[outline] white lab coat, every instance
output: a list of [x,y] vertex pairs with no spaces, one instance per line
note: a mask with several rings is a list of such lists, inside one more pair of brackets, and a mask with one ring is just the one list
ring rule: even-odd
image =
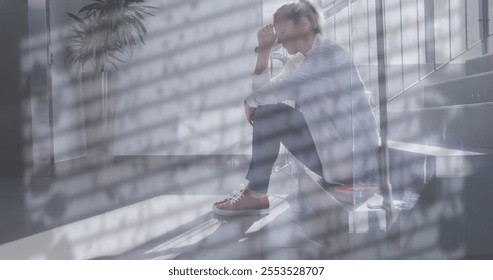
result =
[[305,117],[323,166],[324,178],[327,182],[338,183],[353,183],[359,185],[378,184],[378,135],[375,121],[368,100],[365,96],[366,89],[356,68],[352,63],[348,52],[334,42],[317,35],[312,48],[301,63],[292,63],[292,71],[284,71],[280,77],[271,78],[267,70],[259,75],[252,75],[252,93],[246,98],[246,102],[253,107],[260,105],[274,104],[293,99]]

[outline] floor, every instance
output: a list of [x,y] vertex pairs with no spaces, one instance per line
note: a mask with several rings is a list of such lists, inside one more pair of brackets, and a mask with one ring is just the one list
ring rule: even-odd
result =
[[316,237],[309,236],[303,228],[314,222],[309,219],[303,219],[307,214],[299,202],[296,194],[286,195],[275,195],[270,196],[271,204],[271,214],[264,216],[247,216],[231,218],[226,218],[214,215],[210,212],[177,229],[135,248],[114,256],[100,257],[104,259],[200,259],[317,259],[325,248],[324,244],[319,243]]
[[283,171],[273,172],[270,189],[271,214],[264,216],[251,216],[226,218],[214,215],[211,210],[212,203],[221,199],[241,183],[247,168],[245,164],[231,163],[224,165],[210,164],[164,167],[157,163],[138,164],[126,162],[95,169],[85,169],[74,172],[63,173],[63,168],[58,169],[58,177],[39,179],[27,185],[18,180],[1,180],[0,185],[0,218],[3,225],[0,229],[0,259],[263,259],[435,259],[492,258],[493,245],[489,237],[492,231],[488,197],[477,197],[466,191],[466,186],[481,186],[482,190],[478,194],[491,194],[491,177],[443,178],[437,182],[436,194],[441,196],[433,205],[415,205],[412,210],[400,212],[389,228],[383,211],[369,208],[366,204],[351,210],[340,206],[350,200],[347,194],[319,189],[308,177],[294,178]]
[[[298,187],[298,181],[283,170],[273,173],[270,189],[271,213],[265,216],[248,216],[233,218],[225,218],[212,214],[211,207],[213,202],[221,199],[241,183],[247,166],[240,164],[224,166],[205,165],[189,166],[157,172],[157,167],[136,167],[132,164],[119,164],[113,166],[86,172],[59,173],[59,178],[51,180],[40,180],[32,184],[34,190],[20,197],[21,193],[14,190],[15,182],[10,182],[10,188],[3,188],[2,199],[11,203],[2,205],[4,224],[20,224],[1,237],[5,240],[0,247],[0,259],[10,258],[17,259],[303,259],[338,258],[327,243],[326,236],[331,229],[324,227]],[[132,196],[135,201],[123,207],[116,207],[115,200]],[[17,211],[17,215],[7,215],[8,209]],[[14,209],[16,198],[18,206]],[[93,215],[96,210],[101,213]],[[12,190],[10,194],[4,190]]]

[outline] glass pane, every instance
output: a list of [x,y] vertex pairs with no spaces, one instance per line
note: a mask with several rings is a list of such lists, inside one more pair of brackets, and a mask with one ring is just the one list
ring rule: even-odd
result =
[[419,80],[419,66],[420,61],[419,42],[419,36],[417,7],[415,1],[402,1],[402,23],[403,43],[404,85],[404,90]]
[[419,54],[420,70],[419,68],[420,74],[420,78],[422,78],[429,74],[434,68],[434,63],[427,63],[426,50],[426,30],[425,1],[429,0],[417,0],[417,12],[419,20],[418,24],[419,26],[419,34],[418,32],[419,40]]
[[404,57],[403,54],[403,34],[402,15],[400,5],[400,1],[385,1],[385,28],[386,50],[387,78],[387,89],[388,97],[391,97],[403,90],[403,80],[404,76],[403,61]]
[[490,2],[492,1],[489,1],[488,6],[489,25],[489,35],[493,35],[493,3]]
[[435,0],[434,14],[434,18],[435,46],[436,63],[440,65],[446,63],[450,60],[450,54],[451,56],[450,47],[451,47],[450,42],[449,1],[447,0]]
[[459,55],[466,50],[466,28],[465,7],[466,3],[461,0],[451,0],[451,27],[452,57],[455,58]]
[[349,20],[348,8],[346,7],[338,12],[335,16],[336,25],[335,34],[335,41],[342,46],[347,49],[350,47]]
[[480,1],[468,0],[467,3],[467,40],[468,48],[471,48],[473,44],[474,44],[480,41],[479,15],[479,7],[478,2]]

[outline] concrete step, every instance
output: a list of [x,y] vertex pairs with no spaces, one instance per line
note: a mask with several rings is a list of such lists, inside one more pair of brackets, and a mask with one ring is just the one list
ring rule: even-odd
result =
[[489,54],[487,55],[486,55],[471,59],[466,61],[466,75],[473,75],[481,73],[493,71],[493,54]]
[[[374,193],[365,203],[353,204],[355,193],[339,193],[336,188],[329,188],[315,175],[310,173],[300,178],[300,189],[319,216],[322,222],[328,226],[335,224],[343,231],[349,232],[349,236],[336,235],[339,239],[334,243],[338,250],[350,252],[353,256],[357,256],[358,247],[353,241],[364,236],[367,244],[376,244],[385,240],[385,236],[380,233],[387,230],[387,246],[392,245],[395,258],[406,258],[421,257],[442,259],[473,258],[493,254],[493,243],[489,242],[493,229],[490,223],[493,211],[493,207],[490,202],[493,191],[493,183],[491,171],[493,167],[493,150],[489,154],[484,153],[394,141],[389,141],[389,157],[390,177],[395,205],[398,200],[405,208],[398,212],[394,220],[387,220],[385,210],[376,206],[383,201],[380,193]],[[414,248],[428,248],[418,252]]]
[[468,76],[435,84],[430,86],[425,86],[424,99],[425,107],[433,107],[480,103],[489,102],[493,102],[493,68],[492,71]]
[[457,178],[464,180],[468,178],[482,178],[491,174],[489,170],[493,170],[493,151],[471,151],[410,143],[388,140],[389,153],[390,181],[394,195],[394,199],[402,201],[406,207],[415,205],[419,202],[420,206],[426,205],[429,206],[437,203],[443,196],[443,192],[441,183],[444,179]]
[[[403,236],[417,228],[426,229],[422,232],[408,238],[406,244],[412,248],[414,243],[432,236],[424,233],[434,228],[436,234],[434,244],[440,244],[443,256],[450,258],[482,258],[493,255],[493,244],[491,240],[493,229],[489,221],[493,221],[493,206],[490,201],[493,196],[493,151],[483,153],[391,141],[389,141],[389,146],[393,152],[399,151],[427,156],[425,164],[418,162],[412,166],[402,161],[404,169],[401,173],[416,173],[415,167],[422,167],[426,171],[435,171],[434,175],[420,194],[419,200],[427,202],[427,207],[414,209],[407,215],[402,216],[400,220],[400,229]],[[391,159],[391,178],[396,175],[392,169],[397,161]],[[392,185],[394,189],[395,180]],[[435,219],[434,223],[429,221]]]
[[[356,206],[352,204],[352,194],[348,193],[338,193],[334,189],[325,187],[320,181],[320,177],[313,173],[308,172],[299,177],[299,185],[300,191],[310,207],[314,211],[319,223],[330,229],[329,234],[323,233],[325,237],[333,250],[337,252],[337,259],[346,259],[357,258],[357,252],[361,250],[361,247],[354,244],[354,237],[364,235],[371,237],[377,235],[381,238],[372,238],[368,243],[374,246],[386,248],[385,247],[376,245],[386,241],[381,235],[385,233],[386,227],[386,213],[384,209],[370,209],[365,202]],[[368,201],[376,201],[377,204],[382,201],[381,196],[376,193],[368,198]],[[370,245],[365,248],[369,249]]]
[[480,151],[484,149],[489,150],[493,150],[493,123],[491,119],[493,111],[493,102],[488,103],[448,106],[428,108],[388,111],[389,131],[389,138],[396,141],[426,145],[449,148],[456,148],[462,150],[476,150]]
[[[394,200],[400,202],[406,208],[413,208],[416,204],[429,205],[436,202],[436,180],[442,178],[466,178],[488,174],[487,170],[493,170],[493,150],[480,152],[455,149],[388,140],[389,154],[390,182],[392,186]],[[356,188],[352,191],[346,186],[337,186],[326,182],[319,176],[307,170],[308,177],[316,185],[320,192],[316,196],[316,200],[324,196],[330,197],[338,207],[347,212],[356,211],[370,211],[367,204],[382,201],[379,191],[364,187]],[[304,183],[304,187],[312,185]]]
[[[408,169],[414,169],[409,164],[416,162],[419,157],[416,155],[423,155],[429,157],[425,160],[430,161],[431,166],[423,167],[427,174],[434,173],[437,178],[454,177],[467,177],[476,175],[479,170],[483,170],[486,166],[490,165],[493,171],[493,151],[489,151],[485,150],[481,152],[477,151],[463,150],[411,143],[389,140],[388,143],[390,151],[389,154],[391,167],[394,171],[399,172],[392,164],[396,164]],[[413,159],[409,157],[405,158],[401,155],[402,152],[415,154],[416,158]],[[427,180],[431,178],[428,176],[423,176]]]

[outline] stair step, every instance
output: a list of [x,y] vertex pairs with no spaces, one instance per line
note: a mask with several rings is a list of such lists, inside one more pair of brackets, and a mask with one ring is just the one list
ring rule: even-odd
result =
[[430,86],[425,86],[425,107],[433,107],[480,103],[493,102],[493,71],[468,76],[435,84]]
[[449,148],[455,148],[468,150],[475,149],[493,149],[493,123],[491,119],[493,111],[493,102],[488,103],[461,105],[427,108],[423,108],[393,111],[388,111],[389,133],[389,139],[403,142]]
[[465,65],[466,67],[466,75],[473,75],[481,73],[493,71],[493,54],[489,54],[487,55],[486,55],[471,59],[466,61]]
[[433,168],[428,168],[427,172],[436,172],[436,177],[467,177],[476,174],[479,169],[484,169],[487,164],[493,169],[493,150],[486,150],[478,151],[464,150],[425,145],[389,140],[388,144],[390,151],[401,151],[435,157],[434,158]]

